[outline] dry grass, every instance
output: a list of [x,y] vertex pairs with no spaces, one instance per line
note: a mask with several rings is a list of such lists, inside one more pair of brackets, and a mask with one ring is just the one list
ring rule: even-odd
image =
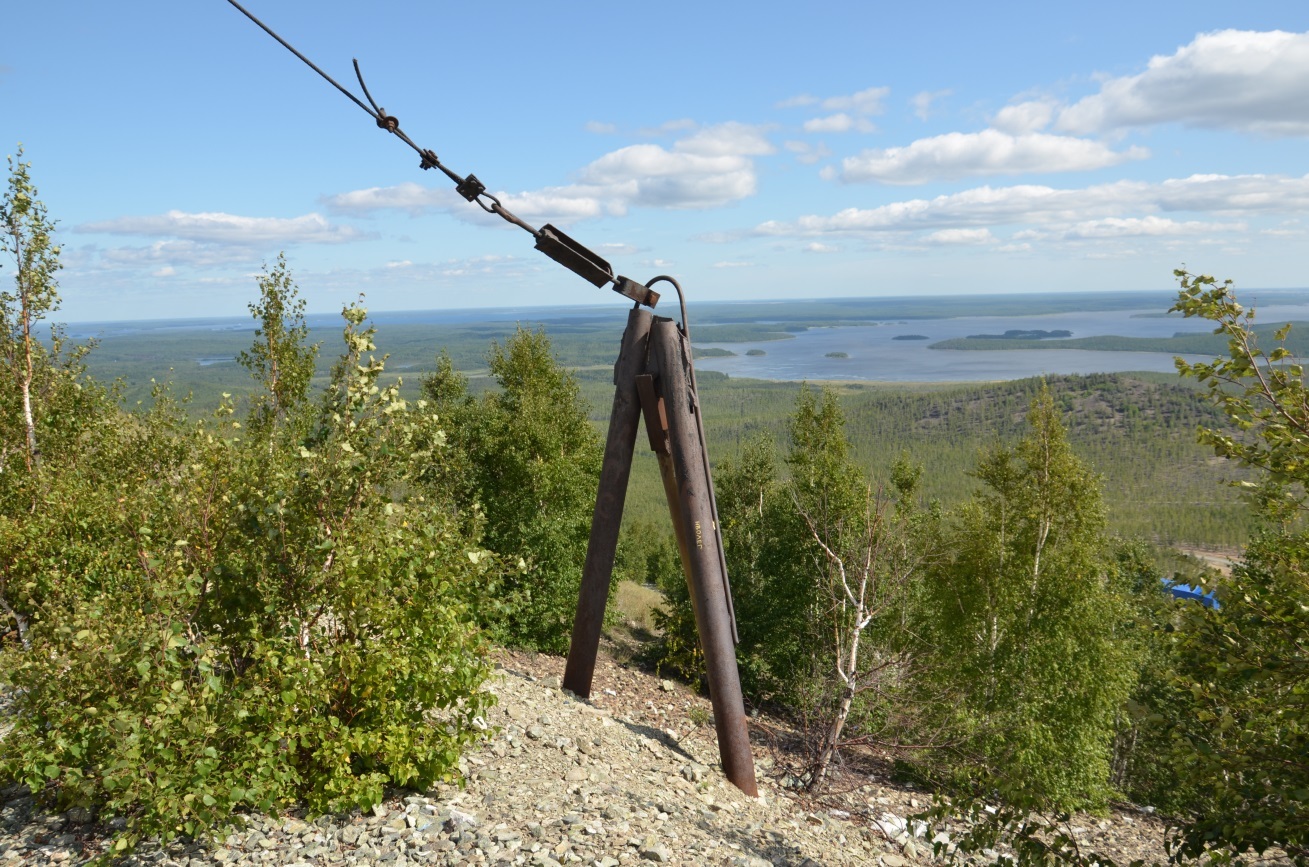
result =
[[662,593],[655,588],[628,581],[619,583],[614,600],[615,609],[620,612],[623,619],[636,627],[651,633],[657,632],[652,613],[657,609],[662,610],[664,599]]

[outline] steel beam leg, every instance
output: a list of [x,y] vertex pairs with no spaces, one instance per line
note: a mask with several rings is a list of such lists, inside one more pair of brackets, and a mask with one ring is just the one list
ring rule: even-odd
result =
[[615,391],[587,552],[585,560],[569,654],[562,685],[580,697],[587,698],[590,694],[629,478],[640,415],[640,403],[635,381],[645,368],[652,313],[635,307],[630,312],[614,374]]
[[681,548],[688,556],[697,627],[705,659],[720,754],[726,778],[748,795],[757,796],[758,792],[735,654],[732,615],[708,464],[691,376],[691,349],[674,321],[658,317],[650,329],[650,352],[666,407],[672,465],[676,473],[676,486],[684,540]]

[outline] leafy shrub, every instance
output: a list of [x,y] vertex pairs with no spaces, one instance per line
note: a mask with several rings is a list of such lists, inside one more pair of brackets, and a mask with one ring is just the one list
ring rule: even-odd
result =
[[574,377],[555,360],[547,335],[520,328],[502,346],[494,343],[488,356],[490,370],[501,388],[476,400],[467,393],[466,382],[445,358],[439,362],[437,372],[424,380],[424,393],[452,423],[447,430],[456,470],[447,475],[451,496],[462,513],[484,523],[484,545],[514,567],[506,570],[495,590],[484,594],[478,616],[498,640],[511,645],[560,653],[568,649],[603,452]]
[[[320,406],[307,400],[308,376],[279,391],[268,374],[276,365],[251,365],[265,391],[252,407],[253,430],[228,403],[210,421],[188,424],[161,390],[151,413],[130,416],[102,403],[76,449],[47,453],[44,465],[25,481],[32,507],[0,519],[0,559],[29,609],[28,649],[13,643],[0,654],[0,677],[14,696],[13,728],[4,739],[0,771],[53,803],[94,805],[129,822],[114,845],[126,851],[145,835],[197,835],[238,808],[272,809],[298,801],[319,812],[377,803],[387,785],[423,787],[454,772],[460,750],[478,736],[477,718],[492,698],[479,688],[489,669],[468,602],[494,562],[441,502],[425,494],[424,478],[442,460],[440,427],[430,406],[406,404],[396,386],[384,387],[362,307],[346,308],[345,347]],[[281,263],[261,284],[263,310],[298,311]],[[289,321],[284,346],[257,345],[253,359],[305,358],[301,323]]]
[[1223,858],[1280,845],[1300,863],[1309,863],[1309,655],[1304,639],[1309,633],[1309,534],[1303,529],[1309,483],[1309,397],[1302,363],[1284,345],[1292,326],[1277,329],[1271,351],[1260,348],[1254,325],[1254,311],[1238,304],[1231,283],[1177,271],[1181,289],[1174,310],[1209,320],[1228,340],[1228,355],[1207,363],[1178,363],[1179,371],[1207,386],[1208,399],[1231,420],[1228,429],[1201,428],[1200,439],[1218,454],[1258,471],[1257,481],[1241,483],[1266,528],[1250,545],[1229,579],[1213,583],[1221,607],[1185,606],[1186,620],[1181,631],[1181,685],[1194,701],[1194,712],[1174,720],[1178,775],[1199,794],[1176,831],[1174,844],[1181,855],[1192,858],[1211,852]]

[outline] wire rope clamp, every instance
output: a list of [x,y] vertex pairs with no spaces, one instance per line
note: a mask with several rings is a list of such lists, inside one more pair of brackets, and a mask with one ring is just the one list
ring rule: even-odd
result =
[[469,174],[465,179],[456,186],[456,192],[468,201],[473,202],[477,200],[486,190],[485,186],[474,174]]

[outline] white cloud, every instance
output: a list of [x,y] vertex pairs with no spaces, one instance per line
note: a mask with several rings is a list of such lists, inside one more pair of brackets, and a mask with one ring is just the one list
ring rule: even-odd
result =
[[698,126],[692,118],[680,118],[671,121],[667,121],[657,126],[640,128],[637,134],[642,137],[658,137],[694,129]]
[[816,104],[820,101],[818,98],[809,94],[802,94],[779,101],[775,104],[775,108],[780,109],[784,109],[804,107]]
[[518,256],[485,255],[463,259],[454,259],[425,267],[426,272],[437,277],[450,278],[491,275],[501,276],[508,273],[505,268],[506,264],[514,264],[522,261]]
[[1309,212],[1309,175],[1298,177],[1267,175],[1197,175],[1158,182],[1120,181],[1077,189],[1059,189],[1041,185],[983,186],[933,198],[898,201],[871,208],[848,208],[828,216],[808,215],[791,222],[767,221],[754,228],[755,236],[818,238],[846,236],[868,238],[884,233],[929,232],[945,229],[1011,226],[1041,227],[1017,232],[1013,240],[1096,235],[1103,237],[1113,232],[1136,235],[1189,234],[1208,232],[1244,232],[1246,224],[1163,220],[1161,214],[1201,213],[1230,219],[1296,216]]
[[360,240],[368,236],[354,228],[332,224],[319,214],[313,213],[294,218],[249,217],[222,213],[189,213],[173,210],[162,215],[139,217],[123,217],[80,225],[74,230],[85,233],[118,234],[177,238],[201,242],[256,247],[304,243],[340,244]]
[[632,255],[639,252],[643,249],[633,244],[624,242],[609,242],[598,244],[593,247],[598,251],[610,255]]
[[1134,147],[1118,153],[1101,143],[1084,139],[1037,133],[1011,135],[992,128],[976,133],[952,133],[919,140],[903,147],[867,150],[842,162],[841,179],[848,182],[871,181],[892,184],[917,184],[936,180],[985,175],[1080,171],[1103,168],[1149,155],[1144,148]]
[[910,100],[910,104],[913,108],[915,116],[924,121],[928,120],[931,114],[931,110],[934,103],[952,94],[950,89],[935,91],[925,91],[915,94]]
[[1213,174],[1203,174],[1181,179],[1169,179],[1160,184],[1159,201],[1162,208],[1169,211],[1208,212],[1225,216],[1250,215],[1262,213],[1302,214],[1309,210],[1309,175],[1299,178],[1275,175],[1256,174],[1232,176]]
[[182,267],[201,269],[221,268],[236,265],[252,265],[259,255],[250,248],[241,245],[206,243],[187,240],[162,240],[143,247],[113,247],[101,250],[95,250],[84,260],[83,265],[103,270],[147,268],[164,269]]
[[815,133],[841,133],[853,130],[866,133],[870,133],[876,131],[876,126],[866,119],[861,117],[854,117],[844,112],[838,113],[805,121],[803,128],[806,132]]
[[[398,210],[415,217],[426,213],[443,212],[469,222],[499,226],[506,225],[501,219],[466,201],[449,186],[427,187],[410,181],[388,187],[375,187],[324,197],[322,201],[330,212],[360,216],[383,210]],[[562,222],[599,216],[605,211],[605,204],[594,192],[577,186],[570,186],[519,193],[497,192],[497,196],[506,209],[523,219],[547,222]]]
[[1309,136],[1309,33],[1261,32],[1228,30],[1200,35],[1171,55],[1153,57],[1142,74],[1105,80],[1099,91],[1060,111],[1056,124],[1058,129],[1079,134],[1171,122],[1200,127],[1239,129],[1277,136]]
[[1030,100],[1007,106],[999,111],[992,120],[991,127],[1015,135],[1038,131],[1047,127],[1051,123],[1058,106],[1053,100]]
[[654,144],[642,144],[627,147],[607,154],[584,168],[578,175],[582,185],[601,188],[602,192],[623,205],[664,208],[703,208],[716,207],[753,195],[756,189],[756,177],[752,161],[743,156],[729,154],[713,156],[669,150]]
[[380,210],[397,210],[406,212],[413,216],[436,210],[451,210],[453,205],[468,204],[449,187],[432,188],[423,186],[415,182],[404,182],[397,185],[386,187],[373,187],[325,197],[321,201],[333,213],[361,215]]
[[803,251],[808,253],[819,254],[830,254],[840,252],[842,248],[838,245],[834,245],[817,242],[812,242],[804,246]]
[[1188,236],[1226,232],[1245,232],[1248,227],[1243,223],[1217,223],[1197,221],[1177,221],[1167,218],[1152,215],[1142,218],[1108,218],[1081,222],[1062,233],[1061,237],[1067,239],[1102,239],[1106,238]]
[[852,111],[861,115],[881,114],[883,110],[883,102],[890,92],[890,87],[872,87],[847,96],[839,96],[827,98],[822,101],[823,108],[834,111]]
[[784,148],[789,152],[795,154],[798,162],[807,165],[811,165],[831,156],[832,152],[821,142],[815,145],[802,141],[791,140],[784,142]]
[[924,240],[929,243],[943,246],[966,245],[979,245],[992,243],[996,240],[988,228],[957,228],[938,230],[927,235]]
[[745,261],[718,261],[709,266],[716,269],[727,269],[738,268],[753,267],[756,263]]
[[791,97],[776,104],[776,108],[782,109],[813,106],[817,105],[831,113],[804,121],[803,128],[807,133],[841,133],[853,130],[867,133],[876,131],[876,126],[867,120],[868,116],[881,114],[884,110],[884,101],[890,92],[890,87],[872,87],[847,95],[840,95],[820,99],[808,94]]
[[720,124],[703,127],[691,135],[678,141],[674,147],[677,151],[708,156],[755,156],[772,154],[776,150],[764,135],[762,128],[737,122],[726,122]]
[[1015,233],[1012,239],[1021,241],[1078,240],[1113,240],[1125,238],[1174,238],[1247,232],[1249,228],[1245,222],[1228,223],[1196,221],[1180,221],[1154,215],[1143,217],[1111,217],[1083,221],[1050,229],[1029,229]]
[[[761,127],[732,122],[698,128],[669,147],[650,143],[631,145],[607,153],[580,170],[573,184],[517,193],[495,192],[506,209],[526,220],[564,223],[607,215],[622,215],[631,207],[699,209],[723,206],[754,194],[758,185],[753,157],[775,152]],[[401,210],[413,215],[443,210],[460,219],[483,223],[501,223],[500,219],[468,204],[448,187],[431,188],[408,182],[390,187],[359,190],[324,198],[325,205],[333,212],[363,215],[379,210]]]
[[611,123],[596,121],[588,121],[584,127],[587,132],[603,135],[613,134],[617,132],[617,127]]
[[[497,196],[505,208],[516,215],[525,219],[533,219],[543,222],[569,222],[575,220],[600,216],[606,209],[601,198],[584,189],[576,187],[551,188],[520,193],[502,193]],[[468,209],[469,204],[460,199],[458,203],[464,217],[482,214],[499,224],[501,218],[486,214],[479,208]]]

